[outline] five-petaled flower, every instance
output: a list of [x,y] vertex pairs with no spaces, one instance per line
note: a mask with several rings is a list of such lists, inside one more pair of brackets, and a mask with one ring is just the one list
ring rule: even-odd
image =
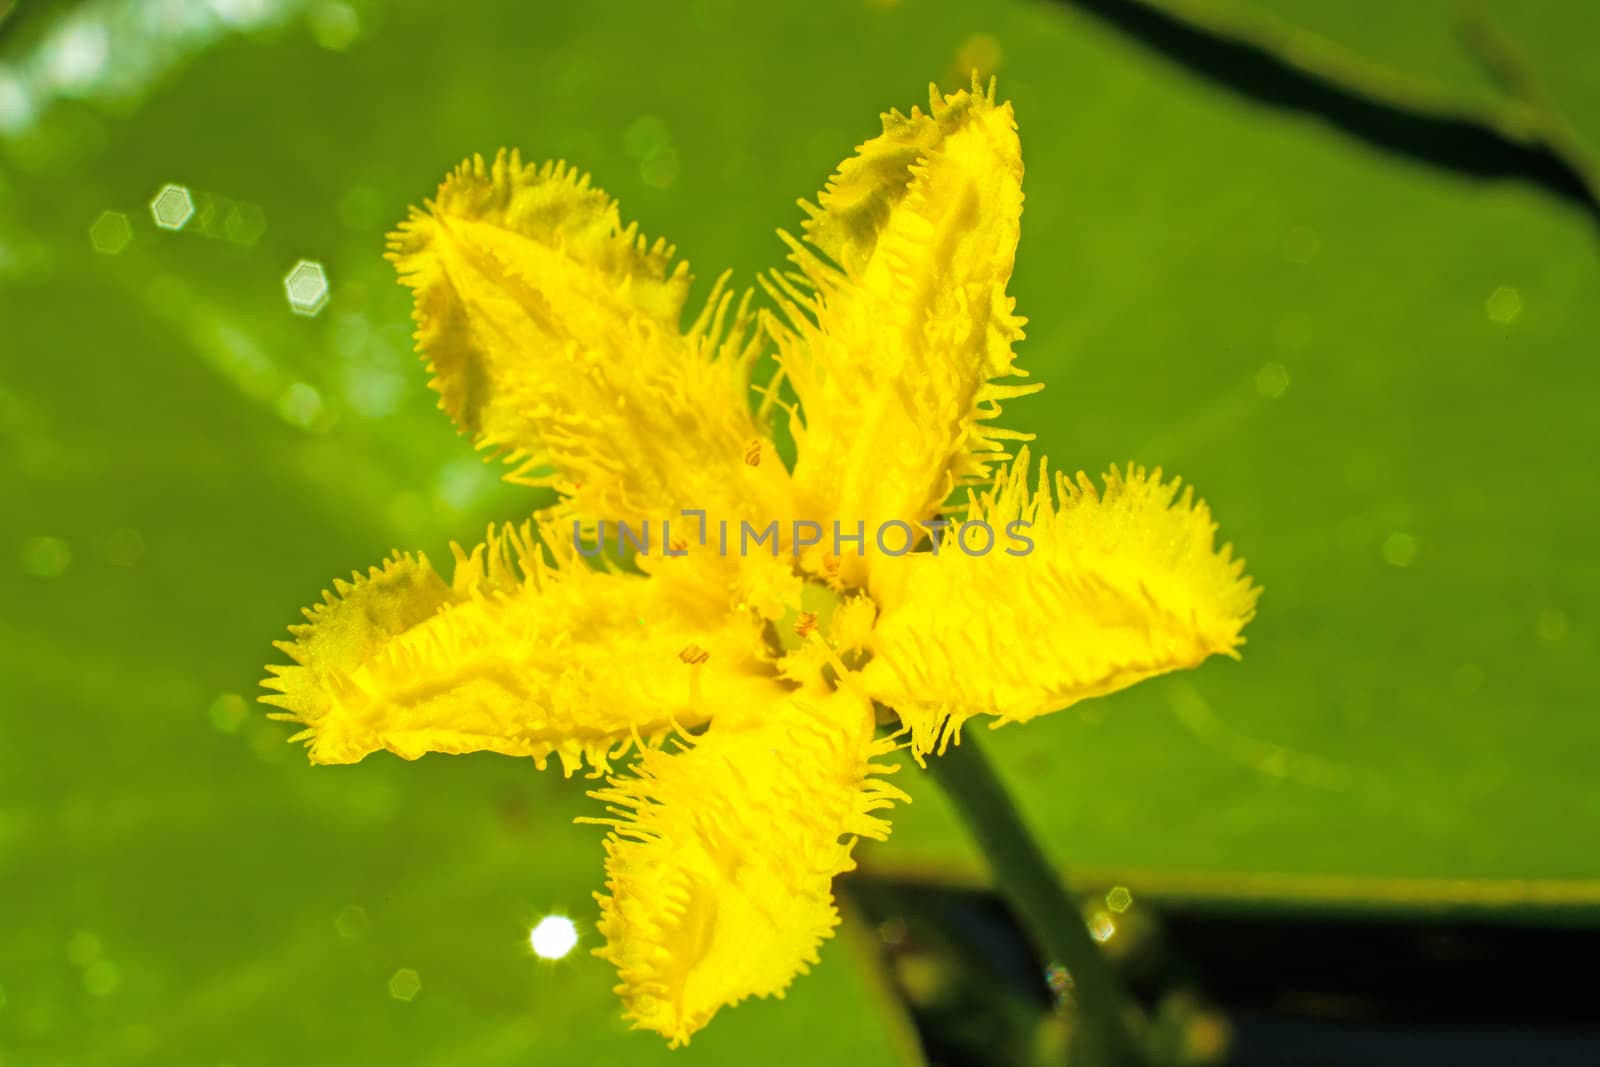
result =
[[[445,410],[482,447],[509,459],[509,481],[556,490],[557,503],[520,526],[491,528],[484,544],[456,554],[448,582],[420,555],[399,554],[325,596],[282,647],[295,661],[267,681],[317,763],[352,763],[381,748],[405,757],[488,750],[608,776],[593,795],[608,806],[607,883],[599,924],[629,1018],[681,1044],[726,1004],[783,992],[838,923],[831,881],[851,867],[854,841],[888,834],[884,810],[903,797],[880,760],[903,745],[919,760],[942,749],[974,715],[1019,722],[1237,648],[1258,592],[1215,537],[1208,510],[1157,472],[1111,470],[1098,491],[1085,475],[1029,478],[1025,436],[995,427],[1000,401],[1028,393],[1011,351],[1023,328],[1006,291],[1020,232],[1022,166],[1012,109],[975,85],[904,115],[893,111],[806,208],[802,240],[783,234],[794,268],[762,279],[776,310],[761,312],[718,279],[702,311],[682,327],[690,276],[670,247],[621,224],[615,203],[567,165],[523,166],[516,153],[466,162],[392,236],[390,257],[414,295],[417,338]],[[896,556],[868,537],[841,553],[837,544],[797,545],[795,522],[873,530],[893,521],[919,528],[946,513],[995,528],[1028,522],[1029,555],[960,551],[955,526]],[[624,560],[586,562],[567,530],[573,521],[592,533],[600,522],[677,523],[687,536]],[[682,511],[782,530],[776,552],[730,553],[696,535]],[[780,369],[752,404],[751,371],[770,341]],[[792,467],[779,457],[769,423],[783,411],[796,449]]]

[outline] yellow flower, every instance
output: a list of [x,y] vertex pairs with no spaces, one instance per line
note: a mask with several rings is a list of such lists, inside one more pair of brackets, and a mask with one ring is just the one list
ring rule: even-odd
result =
[[[1200,503],[1155,472],[1112,470],[1098,491],[1086,476],[1030,475],[1023,436],[995,426],[1001,401],[1030,392],[1012,355],[1023,326],[1006,291],[1020,229],[1022,165],[1011,105],[995,103],[993,85],[931,98],[930,109],[890,114],[806,210],[802,239],[783,234],[794,268],[762,280],[778,311],[760,312],[720,280],[686,329],[681,324],[691,276],[669,247],[622,225],[615,203],[565,164],[524,167],[515,153],[465,163],[392,236],[390,257],[414,294],[418,342],[445,410],[482,447],[506,458],[511,481],[555,489],[559,502],[525,525],[495,529],[470,554],[458,548],[448,582],[422,555],[398,555],[327,594],[281,647],[295,660],[267,681],[317,763],[348,763],[382,748],[402,756],[490,750],[605,776],[607,883],[599,924],[629,1018],[681,1044],[726,1004],[783,992],[838,923],[831,880],[851,867],[854,841],[888,834],[882,811],[903,797],[879,759],[903,744],[919,760],[949,743],[971,716],[1020,721],[1237,648],[1257,594]],[[752,405],[750,374],[769,339],[781,369]],[[769,417],[783,410],[798,453],[791,470],[777,454]],[[587,558],[618,522],[636,539],[626,554]],[[879,737],[892,712],[902,729]]]

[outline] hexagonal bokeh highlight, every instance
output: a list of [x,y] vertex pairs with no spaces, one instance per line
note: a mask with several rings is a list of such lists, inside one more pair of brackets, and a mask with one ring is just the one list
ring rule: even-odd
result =
[[422,985],[418,972],[410,968],[402,968],[394,973],[388,983],[389,994],[395,999],[405,1002],[410,1002],[420,993]]
[[99,215],[89,228],[89,235],[93,248],[102,254],[113,255],[120,253],[132,240],[132,227],[127,215],[120,211],[106,210]]
[[156,225],[164,229],[174,231],[181,230],[195,215],[195,204],[192,194],[187,187],[174,183],[168,183],[155,195],[150,204],[151,212]]
[[1519,291],[1512,286],[1501,285],[1494,290],[1485,301],[1485,311],[1490,320],[1501,325],[1509,325],[1519,317],[1523,310],[1523,302]]
[[306,316],[316,316],[326,305],[330,295],[330,289],[326,273],[322,265],[315,261],[302,259],[296,263],[284,278],[284,287],[289,304],[295,313]]

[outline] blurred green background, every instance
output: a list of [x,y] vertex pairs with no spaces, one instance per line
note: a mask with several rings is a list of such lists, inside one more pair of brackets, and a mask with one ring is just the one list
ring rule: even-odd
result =
[[[786,999],[729,1009],[684,1052],[623,1028],[608,965],[590,957],[602,852],[581,783],[491,755],[312,769],[253,701],[270,645],[330,581],[401,546],[435,555],[543,502],[499,482],[439,413],[409,346],[408,301],[381,257],[384,232],[464,155],[505,145],[584,166],[649,233],[675,240],[706,286],[723,266],[747,283],[783,253],[774,233],[887,110],[993,71],[1020,118],[1028,197],[1014,293],[1031,322],[1021,361],[1048,389],[1007,409],[1059,468],[1156,463],[1198,485],[1266,592],[1243,660],[1152,683],[985,739],[1055,859],[1093,884],[1128,886],[1135,900],[1190,899],[1288,909],[1493,910],[1552,919],[1600,908],[1594,461],[1600,441],[1600,293],[1590,148],[1600,142],[1600,44],[1579,1],[1171,3],[1182,25],[1208,40],[1247,39],[1351,99],[1476,135],[1511,162],[1489,179],[1436,145],[1398,146],[1207,72],[1115,16],[1158,9],[1110,0],[975,5],[948,0],[747,5],[728,0],[580,5],[290,0],[0,2],[0,917],[0,1065],[158,1065],[920,1062],[915,1034],[883,974],[879,932],[853,919]],[[957,886],[981,883],[984,870],[930,782],[908,766],[893,838],[858,850],[865,875]],[[580,948],[559,963],[532,958],[526,932],[549,912],[576,920]],[[1556,161],[1569,189],[1519,163],[1532,150]]]

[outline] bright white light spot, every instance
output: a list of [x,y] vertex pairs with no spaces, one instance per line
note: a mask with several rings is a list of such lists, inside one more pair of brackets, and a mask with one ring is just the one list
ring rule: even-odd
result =
[[4,69],[0,69],[0,134],[20,132],[32,119],[34,114],[34,104],[30,93],[21,78]]
[[190,0],[147,0],[139,12],[142,17],[142,29],[145,33],[167,36],[203,32],[208,29],[215,16],[202,5],[194,3]]
[[209,6],[224,23],[237,28],[249,28],[265,21],[272,12],[273,4],[266,0],[210,0]]
[[530,942],[535,954],[541,958],[554,960],[563,958],[577,945],[578,934],[575,924],[567,917],[556,915],[549,915],[542,919],[533,929],[530,936]]
[[300,259],[285,277],[284,284],[286,295],[292,310],[297,314],[314,317],[324,308],[329,299],[330,289],[325,270],[319,262]]
[[195,215],[195,206],[193,196],[187,187],[173,183],[167,183],[153,198],[150,205],[152,216],[157,226],[172,231],[181,230]]
[[82,20],[67,26],[43,44],[41,51],[45,74],[49,81],[68,94],[83,93],[95,85],[106,65],[110,50],[110,36],[106,25],[99,21]]

